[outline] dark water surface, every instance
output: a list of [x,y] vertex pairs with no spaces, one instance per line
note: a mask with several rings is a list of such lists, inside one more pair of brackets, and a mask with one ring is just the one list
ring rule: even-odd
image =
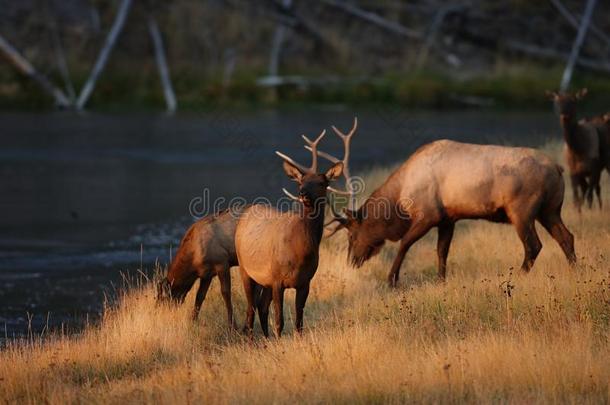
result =
[[[281,186],[295,187],[282,174],[280,160],[272,152],[279,149],[308,165],[309,155],[302,147],[301,134],[316,136],[323,127],[329,130],[322,149],[341,155],[340,143],[329,128],[333,123],[346,131],[351,127],[354,112],[338,108],[281,112],[234,113],[219,111],[196,115],[112,115],[59,113],[39,114],[0,114],[0,334],[11,337],[27,332],[30,317],[33,331],[40,331],[47,322],[53,327],[63,323],[77,325],[86,315],[96,316],[102,308],[105,293],[111,293],[121,280],[121,272],[136,272],[142,260],[144,269],[152,269],[156,260],[164,265],[168,260],[171,245],[175,247],[186,227],[194,220],[188,208],[193,198],[199,198],[194,206],[200,213],[205,211],[204,198],[209,191],[209,199],[242,197],[249,201],[261,195],[273,200],[281,196]],[[536,146],[558,137],[556,118],[550,113],[504,113],[480,111],[456,112],[413,112],[383,108],[357,112],[361,124],[353,142],[352,173],[357,174],[371,167],[402,161],[417,147],[434,139],[445,138],[474,142]]]

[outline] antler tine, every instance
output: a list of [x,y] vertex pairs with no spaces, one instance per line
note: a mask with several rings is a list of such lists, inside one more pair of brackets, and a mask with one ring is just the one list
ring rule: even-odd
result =
[[319,155],[334,163],[341,161],[343,164],[343,175],[345,179],[347,191],[342,191],[328,186],[328,190],[337,193],[350,196],[348,203],[348,208],[353,210],[355,203],[355,199],[353,187],[350,181],[351,177],[349,168],[350,148],[351,139],[355,133],[358,126],[358,121],[357,117],[354,117],[354,122],[352,127],[348,134],[345,134],[333,125],[332,128],[337,135],[342,139],[344,146],[344,152],[343,159],[341,160],[327,153],[320,151],[317,152]]
[[330,186],[327,186],[327,189],[332,192],[339,194],[345,195],[349,195],[353,194],[349,191],[346,191],[337,189]]
[[[322,157],[328,160],[332,163],[334,164],[340,161],[342,161],[341,160],[334,156],[327,153],[323,151],[318,150],[317,153],[317,155]],[[305,146],[305,149],[312,151],[312,148],[309,146]]]
[[298,163],[291,158],[284,154],[278,151],[275,151],[276,155],[277,155],[287,162],[293,165],[303,172],[306,173],[310,172],[310,168],[308,168]]
[[320,134],[315,140],[316,141],[312,141],[306,136],[302,134],[302,137],[309,147],[305,147],[312,152],[312,164],[309,170],[310,172],[317,173],[317,166],[318,158],[317,146],[320,141],[326,134],[325,128]]
[[340,136],[343,139],[347,139],[351,138],[354,134],[356,130],[358,125],[358,121],[357,117],[354,117],[354,123],[352,129],[347,133],[349,134],[345,134],[334,126],[332,126],[332,127],[336,134]]
[[282,190],[285,194],[287,196],[291,199],[296,201],[300,201],[300,199],[291,193],[285,188],[282,188]]

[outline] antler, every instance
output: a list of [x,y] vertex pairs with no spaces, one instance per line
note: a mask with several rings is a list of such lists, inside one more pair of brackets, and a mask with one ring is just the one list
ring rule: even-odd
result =
[[[298,168],[302,172],[305,174],[315,174],[317,171],[317,156],[318,158],[317,146],[321,139],[325,136],[326,130],[323,130],[320,134],[315,141],[312,141],[303,134],[302,137],[308,145],[307,147],[312,153],[312,163],[311,167],[305,167],[286,155],[278,151],[274,152],[284,160]],[[298,197],[294,195],[284,188],[281,190],[290,198],[296,201],[301,201]]]
[[317,152],[317,146],[321,139],[325,136],[326,130],[324,129],[316,139],[312,141],[303,134],[302,137],[308,145],[306,148],[312,152],[312,163],[311,167],[306,167],[298,163],[291,158],[278,151],[274,152],[283,159],[296,167],[305,174],[313,174],[317,173],[317,167],[318,159],[317,159],[319,152]]
[[[343,175],[345,179],[347,190],[339,190],[332,187],[328,187],[329,191],[349,196],[348,205],[349,210],[353,210],[355,205],[355,193],[351,181],[351,177],[349,169],[349,164],[351,140],[357,128],[358,124],[357,116],[355,117],[352,129],[346,134],[345,134],[334,126],[331,127],[337,135],[342,139],[344,146],[344,154],[343,159],[339,159],[336,157],[325,152],[316,150],[317,154],[333,163],[342,162],[343,164]],[[314,154],[314,148],[307,146],[305,148],[313,152]]]

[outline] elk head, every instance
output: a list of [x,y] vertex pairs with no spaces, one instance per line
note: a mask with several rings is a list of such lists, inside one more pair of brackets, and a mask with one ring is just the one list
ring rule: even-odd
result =
[[168,278],[164,277],[157,285],[157,302],[160,303],[167,302],[182,303],[184,300],[188,292],[188,289],[182,288],[172,284]]
[[285,189],[283,189],[284,193],[292,199],[301,202],[307,211],[315,211],[326,202],[326,192],[329,187],[330,181],[336,180],[342,173],[344,167],[342,162],[337,162],[324,174],[318,173],[318,160],[317,145],[326,133],[324,129],[315,141],[312,141],[304,135],[302,136],[312,154],[312,164],[309,168],[298,163],[283,153],[276,151],[276,154],[284,160],[283,168],[287,176],[299,184],[298,197],[293,195]]
[[[339,223],[338,228],[346,228],[348,232],[348,259],[354,267],[361,267],[363,263],[378,253],[384,245],[388,229],[388,222],[381,220],[366,220],[370,215],[375,216],[381,216],[385,211],[384,200],[379,200],[369,199],[357,210],[344,209],[343,215],[339,214],[331,207],[334,219]],[[372,218],[375,219],[384,219],[382,218]]]
[[584,87],[575,93],[563,92],[558,93],[556,92],[546,91],[546,96],[554,102],[560,116],[560,120],[562,124],[566,124],[576,117],[576,104],[587,95],[588,90]]

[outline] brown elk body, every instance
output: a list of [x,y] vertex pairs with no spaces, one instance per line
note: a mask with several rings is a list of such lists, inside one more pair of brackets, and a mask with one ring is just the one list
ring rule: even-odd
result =
[[[319,245],[322,237],[324,225],[324,212],[327,188],[330,182],[340,176],[343,166],[341,162],[334,165],[324,174],[317,173],[316,146],[324,133],[314,142],[307,140],[313,149],[314,161],[311,168],[305,168],[284,155],[277,153],[284,158],[284,172],[299,184],[300,211],[282,212],[267,205],[254,205],[244,211],[237,227],[235,241],[238,259],[248,305],[245,327],[247,331],[252,331],[256,306],[264,334],[268,337],[268,314],[271,301],[274,305],[275,329],[276,336],[280,336],[284,325],[283,312],[283,297],[285,288],[296,288],[296,314],[295,325],[298,332],[302,331],[304,307],[309,293],[310,283],[316,272],[318,265]],[[262,286],[262,291],[258,297],[258,288]]]
[[607,113],[597,116],[592,117],[583,121],[594,125],[597,130],[599,137],[600,159],[602,168],[605,168],[610,175],[610,112]]
[[579,212],[586,197],[589,209],[592,205],[594,192],[596,193],[601,208],[601,196],[600,179],[602,167],[600,152],[600,137],[596,127],[593,123],[582,120],[578,121],[576,115],[576,105],[587,93],[587,89],[583,89],[574,94],[547,92],[547,96],[554,101],[559,111],[560,122],[565,143],[564,148],[564,156],[569,169],[574,201]]
[[233,208],[220,213],[206,217],[196,222],[188,229],[170,266],[167,276],[159,283],[158,296],[159,300],[170,298],[176,302],[183,302],[185,297],[197,279],[201,280],[196,296],[193,318],[196,319],[213,278],[217,276],[220,282],[221,292],[225,303],[229,325],[233,327],[233,311],[231,299],[231,286],[230,267],[238,265],[235,247],[235,233],[238,220],[243,209]]
[[[402,262],[409,248],[434,227],[438,227],[438,269],[440,278],[445,279],[447,257],[456,221],[463,219],[484,219],[495,222],[513,224],[523,244],[525,253],[521,269],[529,272],[542,246],[535,228],[535,220],[539,221],[559,244],[570,263],[576,262],[572,235],[562,222],[561,211],[564,195],[564,185],[561,168],[545,155],[533,149],[470,144],[441,140],[421,147],[387,179],[385,183],[374,192],[357,211],[346,211],[346,217],[335,215],[349,233],[349,257],[354,265],[359,266],[380,250],[386,240],[400,241],[400,248],[387,278],[392,287],[397,283]],[[391,209],[380,209],[382,205]]]

